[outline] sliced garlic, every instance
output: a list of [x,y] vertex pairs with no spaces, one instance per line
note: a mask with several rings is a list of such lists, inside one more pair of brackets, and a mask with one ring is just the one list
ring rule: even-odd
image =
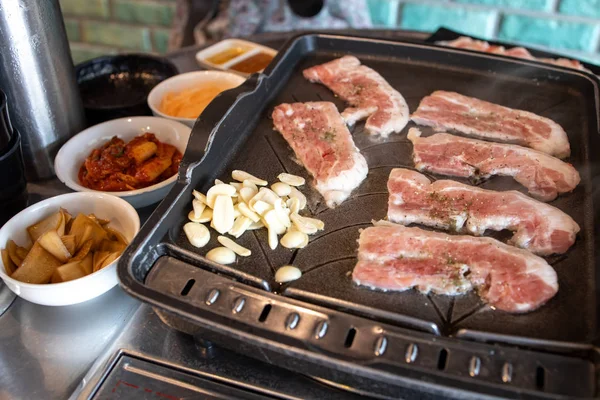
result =
[[298,214],[291,214],[290,218],[298,230],[307,234],[313,234],[320,230],[324,229],[324,223],[317,219],[306,217],[301,216]]
[[279,283],[290,282],[298,279],[303,275],[300,269],[294,266],[287,265],[278,269],[275,274],[275,280]]
[[239,182],[229,182],[229,185],[233,186],[239,193],[240,190],[243,186],[243,184]]
[[316,229],[323,230],[325,226],[325,225],[323,221],[315,218],[298,215],[298,216],[306,222],[312,224],[318,228]]
[[214,205],[216,197],[220,195],[224,195],[230,197],[236,194],[236,190],[233,186],[226,184],[219,184],[210,188],[207,193],[206,198],[206,204],[210,207],[214,209]]
[[[305,179],[299,176],[283,173],[278,176],[279,180],[267,188],[268,182],[241,170],[234,170],[231,175],[235,182],[225,183],[218,179],[205,195],[193,189],[194,200],[192,202],[193,209],[187,217],[194,222],[210,222],[210,227],[222,234],[227,233],[238,239],[245,231],[266,227],[268,231],[268,245],[273,250],[280,244],[288,248],[303,248],[309,243],[308,235],[324,229],[324,223],[317,219],[301,216],[297,213],[307,206],[307,198],[295,187],[305,184]],[[219,236],[218,240],[225,247],[211,250],[210,254],[218,254],[234,249],[240,255],[249,255],[250,250],[244,248],[225,236]],[[228,262],[235,262],[235,255]],[[216,262],[227,263],[222,260],[215,259]]]
[[258,187],[253,181],[249,180],[244,180],[242,184],[244,186],[242,187],[247,187],[252,189],[256,192],[258,192],[259,188]]
[[234,219],[235,219],[242,215],[239,209],[239,205],[234,201],[236,200],[232,198],[232,201],[234,205]]
[[205,203],[195,198],[192,202],[193,210],[195,219],[200,219],[203,212],[206,207]]
[[265,227],[265,226],[261,219],[260,221],[254,222],[253,222],[248,226],[247,230],[255,230],[260,229]]
[[201,201],[206,204],[207,202],[206,196],[198,191],[197,190],[193,190],[192,194],[197,200]]
[[236,254],[230,249],[226,247],[218,247],[211,250],[206,254],[206,258],[214,262],[225,265],[234,263],[236,259]]
[[264,201],[272,205],[277,201],[281,199],[280,198],[275,192],[268,188],[264,187],[260,188],[258,195],[262,195],[261,196],[260,200]]
[[244,203],[240,203],[237,205],[238,209],[242,215],[248,218],[254,222],[258,222],[260,219],[260,215],[251,210],[248,205]]
[[286,230],[286,228],[281,222],[277,216],[275,210],[269,210],[264,214],[263,219],[263,223],[266,225],[268,229],[273,231],[277,234],[283,234]]
[[[248,218],[244,216],[241,216],[236,219],[232,228],[228,233],[233,236],[237,238],[239,238],[245,231],[249,229],[252,223],[252,221]],[[265,225],[261,225],[261,227],[263,226]]]
[[274,210],[280,222],[287,228],[291,226],[291,221],[289,215],[289,210],[285,205],[282,199],[278,199],[278,200],[274,202]]
[[251,251],[248,249],[238,244],[229,238],[228,238],[224,236],[218,236],[217,241],[218,239],[219,243],[233,251],[240,256],[246,257],[251,255]]
[[186,236],[188,240],[192,246],[200,248],[205,246],[209,242],[210,238],[210,233],[207,227],[201,224],[193,222],[189,222],[184,225],[183,229]]
[[285,183],[281,182],[277,182],[272,185],[271,184],[271,189],[280,197],[289,195],[291,191],[291,186]]
[[[264,197],[264,192],[258,192],[246,203],[248,204],[250,208],[254,210],[254,204],[259,201],[262,201],[263,195]],[[248,188],[246,188],[250,190],[252,189]]]
[[305,179],[302,177],[295,175],[286,173],[282,173],[278,175],[278,179],[282,182],[287,184],[291,186],[301,186],[305,184]]
[[277,248],[278,242],[278,238],[277,234],[274,229],[270,228],[268,228],[268,243],[271,250],[275,250]]
[[298,213],[300,210],[300,201],[299,199],[295,197],[296,198],[289,198],[286,202],[287,207],[289,208],[291,213]]
[[307,246],[309,242],[309,236],[306,234],[304,234],[304,239],[302,243],[300,244],[299,248],[303,248]]
[[300,219],[298,214],[291,214],[290,217],[291,221],[293,222],[294,226],[297,230],[306,234],[313,234],[317,232],[318,231],[317,227],[312,224],[306,223],[304,220]]
[[300,210],[302,210],[306,207],[307,203],[307,200],[305,195],[297,189],[293,187],[292,186],[289,196],[290,199],[295,198],[299,199],[299,206]]
[[288,248],[301,248],[305,241],[308,242],[308,235],[302,232],[295,230],[288,230],[283,236],[280,240],[281,246]]
[[196,218],[195,215],[194,211],[190,211],[189,215],[188,213],[188,217],[192,222],[203,223],[210,222],[212,218],[213,212],[213,210],[208,207],[206,207],[199,218]]
[[232,229],[234,222],[234,209],[232,200],[230,196],[226,195],[218,195],[214,202],[213,214],[212,223],[214,225],[214,229],[223,234],[227,232]]
[[262,216],[263,215],[270,210],[274,209],[271,205],[263,201],[259,200],[258,200],[251,205],[251,209],[252,209],[258,214]]
[[269,183],[268,182],[262,179],[256,177],[252,175],[247,172],[239,170],[236,170],[232,171],[232,178],[237,181],[244,182],[245,180],[249,180],[259,186],[265,186]]
[[252,199],[252,198],[256,196],[258,192],[258,190],[254,190],[253,188],[246,187],[242,187],[239,191],[239,197],[247,204],[249,204]]

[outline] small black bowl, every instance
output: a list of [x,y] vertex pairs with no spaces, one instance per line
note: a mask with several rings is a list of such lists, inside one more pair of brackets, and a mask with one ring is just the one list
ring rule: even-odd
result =
[[85,110],[88,126],[116,118],[132,116],[153,115],[147,104],[147,97],[152,88],[164,80],[178,74],[177,68],[169,61],[161,57],[133,54],[105,56],[92,59],[77,65],[76,70],[77,80]]

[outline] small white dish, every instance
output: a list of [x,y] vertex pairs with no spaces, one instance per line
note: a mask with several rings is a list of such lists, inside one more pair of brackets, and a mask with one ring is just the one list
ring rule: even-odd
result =
[[147,132],[154,133],[159,141],[175,146],[184,155],[191,132],[190,128],[176,121],[154,117],[128,117],[105,122],[91,127],[74,136],[61,147],[54,161],[55,172],[60,181],[70,188],[76,191],[84,191],[110,194],[122,198],[138,209],[162,200],[174,184],[177,176],[175,175],[157,184],[144,188],[136,190],[116,192],[100,192],[80,185],[78,175],[79,169],[92,150],[102,145],[115,135],[127,142],[138,136]]
[[229,83],[232,87],[236,87],[244,83],[245,78],[233,73],[220,71],[195,71],[174,76],[160,83],[152,89],[148,96],[148,104],[154,115],[183,123],[192,128],[198,118],[184,118],[171,116],[160,111],[160,105],[163,98],[167,93],[178,92],[209,82],[222,81]]
[[[260,52],[266,53],[274,57],[277,53],[277,51],[269,47],[248,41],[237,39],[225,39],[196,53],[196,60],[200,66],[207,68],[215,69],[232,72],[242,76],[249,76],[250,74],[237,71],[229,68],[233,65]],[[207,60],[212,56],[231,48],[240,48],[245,50],[243,53],[223,63],[219,64],[213,63]]]
[[[199,65],[206,68],[217,69],[224,70],[223,66],[233,59],[241,56],[254,49],[258,46],[262,48],[265,47],[245,40],[237,39],[226,39],[218,42],[197,52],[195,57]],[[243,52],[225,62],[217,64],[206,60],[211,57],[229,49],[241,49]]]
[[[140,222],[138,214],[132,206],[120,198],[100,192],[82,192],[61,195],[50,198],[30,206],[13,217],[0,230],[0,248],[6,248],[7,242],[12,239],[20,246],[28,246],[32,243],[25,228],[56,212],[62,207],[75,216],[79,213],[93,213],[100,218],[111,220],[108,226],[119,231],[130,242],[140,229]],[[116,268],[118,259],[102,269],[84,277],[67,282],[51,284],[36,284],[26,283],[10,278],[5,271],[5,267],[0,258],[0,277],[11,291],[30,302],[50,306],[62,306],[80,303],[96,297],[108,291],[118,283]]]

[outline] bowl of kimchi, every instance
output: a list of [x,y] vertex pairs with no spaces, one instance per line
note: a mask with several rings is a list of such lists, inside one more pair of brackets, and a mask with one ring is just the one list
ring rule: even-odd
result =
[[137,208],[153,204],[163,199],[175,182],[180,161],[187,145],[191,130],[188,126],[176,121],[155,117],[129,117],[109,121],[93,126],[74,136],[61,147],[55,159],[54,166],[57,177],[67,186],[76,191],[92,191],[108,193],[122,198]]

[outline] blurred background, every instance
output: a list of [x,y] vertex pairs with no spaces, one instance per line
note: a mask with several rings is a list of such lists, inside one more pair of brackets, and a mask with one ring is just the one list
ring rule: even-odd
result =
[[323,7],[310,6],[311,1],[297,1],[296,12],[292,12],[287,1],[279,0],[60,0],[73,58],[76,63],[101,55],[135,51],[161,54],[185,46],[230,36],[242,37],[255,33],[301,29],[345,28],[376,29],[405,29],[434,32],[441,25],[464,33],[490,39],[496,39],[551,50],[600,65],[600,0],[344,0],[325,0]]

